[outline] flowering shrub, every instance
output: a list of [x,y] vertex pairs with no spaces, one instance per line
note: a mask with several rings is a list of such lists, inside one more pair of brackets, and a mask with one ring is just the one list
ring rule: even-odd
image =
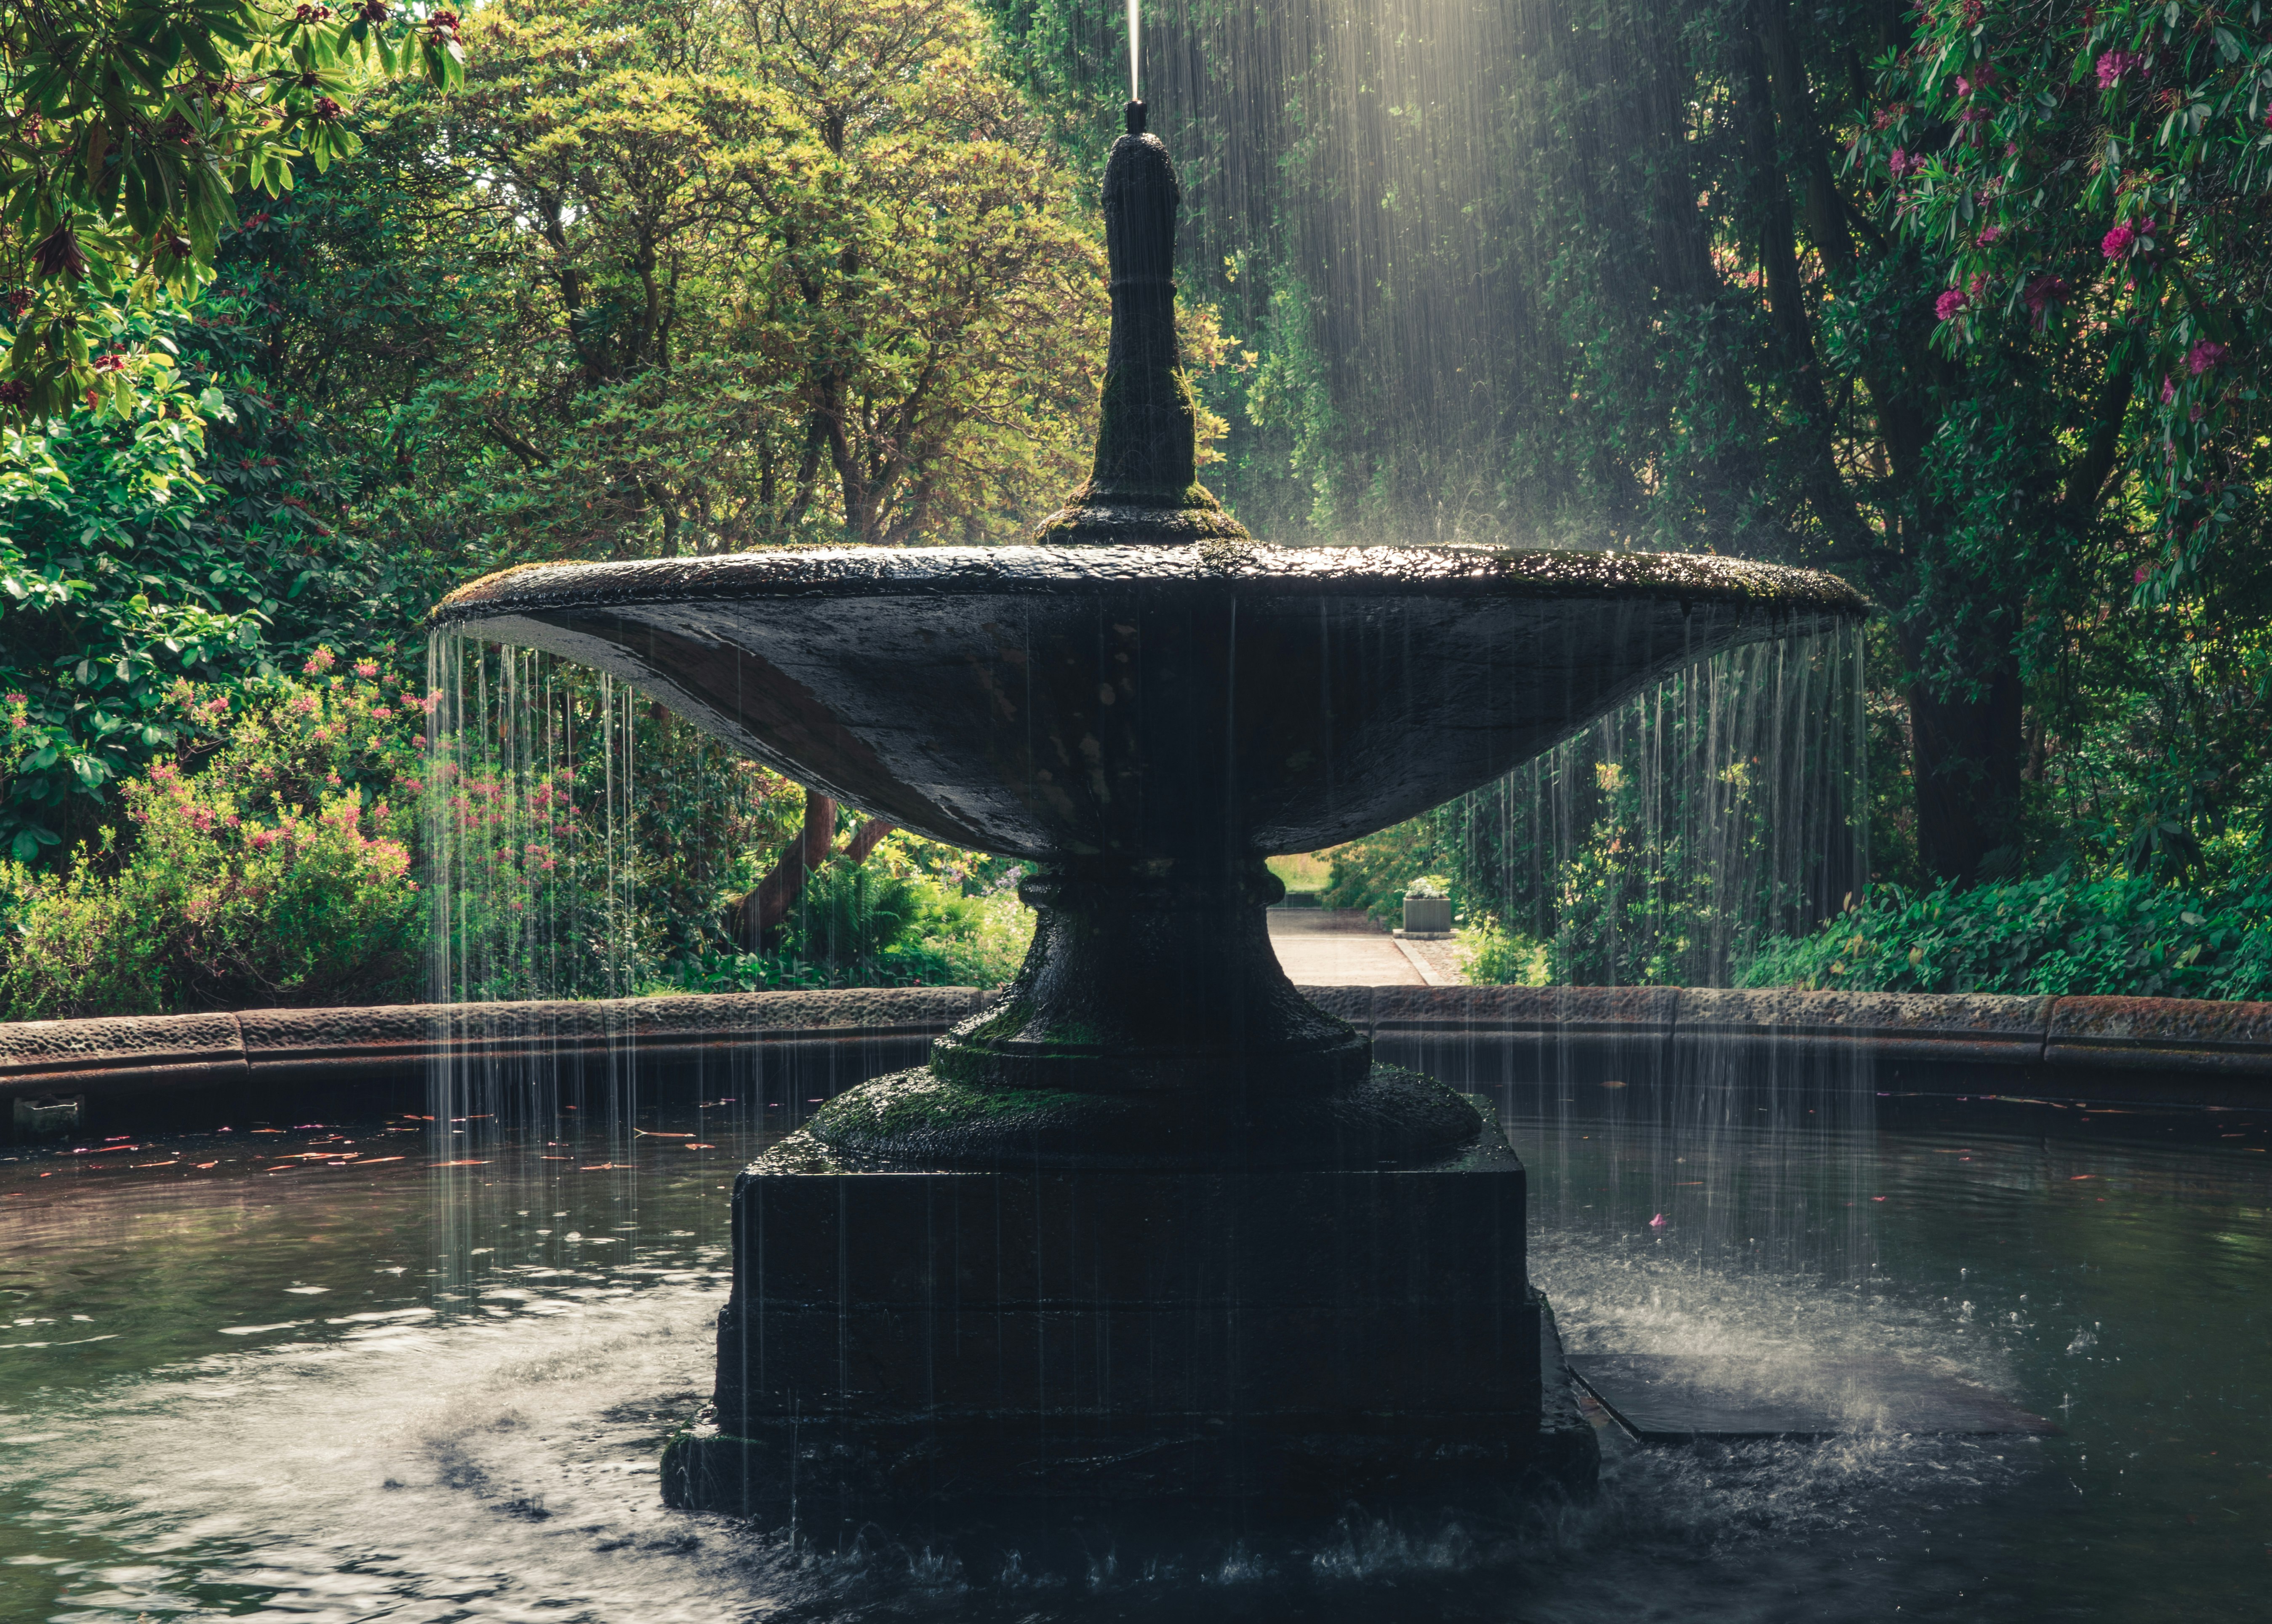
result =
[[2100,430],[2126,451],[2139,505],[2157,522],[2155,560],[2137,576],[2140,602],[2167,602],[2220,546],[2247,545],[2266,420],[2260,372],[2268,329],[2261,291],[2268,262],[2263,207],[2272,191],[2272,41],[2259,7],[2234,9],[2209,0],[2114,0],[2091,6],[1983,8],[1962,0],[1917,0],[1912,40],[1877,64],[1884,105],[1852,146],[1852,165],[1867,174],[1880,153],[1894,183],[1880,204],[1899,236],[1939,262],[1950,290],[1935,299],[1936,342],[1951,352],[2030,347],[2037,365],[2055,365],[2063,343],[2079,338],[2104,380]]
[[318,649],[300,675],[221,687],[177,682],[166,697],[181,746],[119,787],[126,820],[77,850],[61,871],[39,874],[15,862],[0,863],[0,1006],[8,1019],[154,1013],[184,1009],[402,1001],[418,997],[423,963],[424,905],[411,872],[422,706],[419,696],[367,661],[341,676],[329,650]]

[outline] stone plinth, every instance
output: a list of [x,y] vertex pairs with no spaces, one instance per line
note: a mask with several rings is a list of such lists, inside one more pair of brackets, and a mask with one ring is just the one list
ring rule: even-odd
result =
[[1513,1490],[1531,1473],[1590,1485],[1596,1456],[1591,1432],[1566,1403],[1542,1404],[1542,1357],[1562,1391],[1559,1356],[1525,1275],[1524,1170],[1494,1128],[1476,1146],[1432,1166],[1343,1171],[861,1171],[843,1166],[803,1134],[785,1142],[736,1182],[734,1294],[721,1317],[714,1407],[665,1456],[665,1496],[675,1504],[714,1509],[850,1514],[885,1503],[950,1508],[996,1501],[1143,1505],[1237,1501],[1273,1508],[1330,1508],[1348,1496],[1434,1495],[1461,1486]]

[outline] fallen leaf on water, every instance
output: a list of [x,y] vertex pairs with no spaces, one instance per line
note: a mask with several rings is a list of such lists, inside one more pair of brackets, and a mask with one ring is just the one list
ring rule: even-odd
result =
[[436,1163],[430,1165],[437,1167],[450,1167],[488,1164],[485,1159],[462,1159]]

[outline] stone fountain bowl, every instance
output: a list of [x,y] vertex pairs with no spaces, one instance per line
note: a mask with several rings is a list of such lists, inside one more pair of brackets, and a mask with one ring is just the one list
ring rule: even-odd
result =
[[843,802],[959,846],[1042,860],[1182,858],[1213,864],[1326,847],[1394,824],[1501,775],[1644,688],[1728,647],[1820,630],[1865,613],[1862,596],[1832,575],[1716,557],[1473,549],[1292,549],[1232,541],[1175,546],[822,549],[644,562],[522,566],[469,583],[438,605],[433,620],[493,640],[546,649],[615,674],[751,756]]

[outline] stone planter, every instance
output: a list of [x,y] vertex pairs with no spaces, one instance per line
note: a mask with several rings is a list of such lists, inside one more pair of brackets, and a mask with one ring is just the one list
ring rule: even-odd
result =
[[1403,933],[1409,937],[1448,936],[1452,932],[1451,902],[1447,897],[1423,897],[1408,895],[1403,901]]

